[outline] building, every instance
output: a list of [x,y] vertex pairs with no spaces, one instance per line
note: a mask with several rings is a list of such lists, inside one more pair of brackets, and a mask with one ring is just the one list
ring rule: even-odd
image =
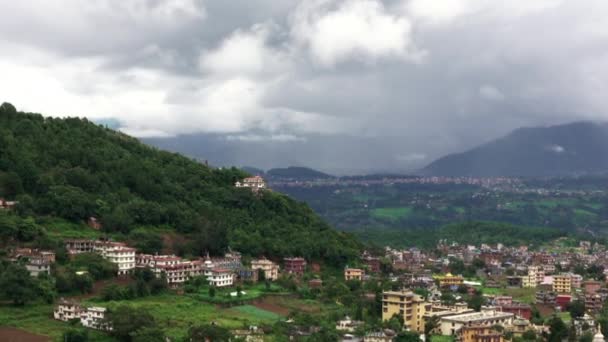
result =
[[580,289],[582,286],[583,278],[581,275],[577,274],[571,274],[571,287],[574,289]]
[[131,270],[135,268],[135,248],[127,247],[126,244],[120,242],[100,241],[94,245],[94,252],[100,254],[104,258],[118,266],[118,275],[123,275],[128,274]]
[[284,271],[289,274],[293,274],[298,276],[302,276],[304,273],[306,268],[306,264],[307,264],[305,259],[300,257],[295,257],[293,258],[284,258]]
[[513,324],[514,314],[492,310],[482,310],[481,312],[467,313],[442,317],[440,320],[440,330],[442,335],[456,336],[457,332],[464,327],[474,326],[483,326],[492,327],[496,325],[500,325],[504,326]]
[[68,321],[79,320],[82,325],[87,328],[102,330],[111,330],[111,328],[105,320],[106,309],[102,307],[83,307],[78,302],[62,299],[61,299],[54,310],[53,315],[54,319],[67,322]]
[[389,291],[383,292],[382,305],[382,318],[384,321],[389,320],[396,314],[403,317],[404,323],[407,329],[420,333],[424,332],[425,315],[432,310],[432,304],[428,302],[425,302],[423,298],[409,290],[404,290],[400,291]]
[[237,277],[238,281],[243,282],[248,282],[257,283],[258,281],[258,276],[259,270],[257,269],[247,268],[243,267],[238,270],[237,271]]
[[82,239],[69,239],[65,240],[66,248],[69,253],[73,254],[86,253],[90,253],[94,252],[94,247],[99,241],[94,240]]
[[583,289],[585,294],[594,294],[599,291],[602,287],[602,285],[600,281],[593,280],[589,280],[582,283]]
[[381,263],[379,258],[368,255],[364,255],[362,259],[363,262],[369,273],[379,273],[381,270]]
[[438,282],[440,287],[444,287],[457,286],[463,285],[464,281],[464,278],[460,275],[453,275],[450,273],[446,273],[448,274],[436,276],[434,277]]
[[8,209],[12,209],[19,203],[16,201],[8,201],[3,198],[0,198],[0,209],[5,209],[10,210]]
[[355,268],[346,268],[344,271],[344,277],[346,281],[353,280],[355,280],[362,281],[365,274],[364,270]]
[[234,279],[232,271],[228,269],[215,268],[211,270],[211,272],[206,274],[208,282],[210,286],[221,287],[226,287],[234,285]]
[[555,298],[555,305],[561,309],[563,311],[567,310],[568,305],[572,300],[572,296],[570,295],[557,295]]
[[32,277],[36,277],[40,274],[50,274],[51,266],[55,261],[55,252],[28,248],[16,248],[11,254],[11,260],[16,262],[17,261],[24,262],[25,267],[29,272]]
[[70,300],[60,299],[53,313],[54,319],[62,321],[70,321],[76,319],[80,319],[82,308],[79,303]]
[[513,302],[513,300],[512,296],[496,296],[493,301],[495,306],[511,305]]
[[323,281],[320,279],[313,279],[308,282],[308,287],[312,289],[317,289],[322,288],[323,284]]
[[553,278],[553,283],[552,288],[553,292],[560,294],[568,294],[572,292],[572,276],[569,274],[562,274],[560,275],[555,275]]
[[367,333],[364,337],[363,341],[366,342],[392,342],[395,335],[395,333],[391,330],[385,329],[387,330],[377,332],[373,332]]
[[266,184],[264,180],[261,176],[253,176],[255,177],[250,177],[246,178],[242,181],[237,181],[234,185],[238,188],[250,188],[255,191],[259,190],[264,189],[266,188]]
[[527,304],[517,303],[510,303],[512,304],[504,305],[500,306],[500,310],[503,312],[512,313],[517,316],[523,318],[527,320],[530,320],[532,316],[532,308],[531,306]]
[[263,258],[264,259],[251,260],[251,268],[255,270],[261,270],[264,274],[264,279],[272,280],[273,281],[278,279],[279,271],[279,266],[273,262],[267,259]]
[[456,337],[456,341],[461,342],[504,342],[504,339],[502,333],[494,329],[494,327],[485,325],[474,325],[472,326],[467,326],[463,327],[457,332]]
[[508,276],[507,279],[507,286],[511,288],[519,288],[523,287],[523,281],[522,277],[516,276]]
[[91,228],[95,230],[100,230],[102,229],[102,225],[100,221],[95,217],[89,217],[89,219],[87,221],[87,225]]
[[585,294],[584,296],[585,304],[585,308],[587,312],[594,313],[594,314],[599,312],[602,308],[604,304],[604,298],[600,295],[596,293],[592,294]]
[[345,318],[337,322],[336,329],[337,331],[346,332],[351,332],[349,333],[355,332],[356,329],[364,325],[364,321],[360,321],[352,320],[350,317],[346,316]]
[[106,308],[102,307],[90,307],[83,310],[80,317],[80,321],[83,326],[87,328],[95,329],[100,330],[111,330],[111,328],[105,319]]

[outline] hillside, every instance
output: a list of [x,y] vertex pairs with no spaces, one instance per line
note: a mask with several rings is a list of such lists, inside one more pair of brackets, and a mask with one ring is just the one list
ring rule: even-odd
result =
[[446,176],[523,176],[532,177],[573,175],[599,173],[608,171],[608,126],[585,122],[578,122],[570,124],[548,127],[523,128],[516,130],[504,137],[462,153],[448,155],[433,162],[423,169],[422,173],[427,175]]
[[185,244],[174,246],[180,254],[221,253],[229,247],[252,256],[264,255],[275,258],[296,255],[340,265],[358,254],[359,244],[352,236],[335,231],[314,214],[309,207],[276,192],[266,191],[257,195],[245,189],[235,189],[233,183],[247,174],[237,169],[213,169],[177,154],[157,150],[121,133],[96,125],[84,119],[70,118],[66,119],[46,118],[38,114],[17,112],[13,106],[5,103],[0,108],[0,197],[19,200],[16,210],[21,217],[34,216],[40,223],[46,217],[59,217],[87,229],[83,222],[90,216],[100,217],[105,233],[127,235],[135,231],[158,228],[180,233]]

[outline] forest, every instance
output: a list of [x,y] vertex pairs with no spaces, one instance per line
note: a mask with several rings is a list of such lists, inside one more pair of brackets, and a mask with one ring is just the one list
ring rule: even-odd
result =
[[90,217],[97,217],[103,225],[103,232],[112,235],[128,235],[138,232],[144,240],[147,233],[159,229],[176,233],[192,241],[181,254],[200,255],[204,253],[220,254],[230,248],[252,256],[265,255],[273,259],[288,256],[302,256],[311,260],[321,260],[332,265],[342,265],[359,254],[362,245],[351,235],[334,230],[320,218],[305,204],[273,191],[254,193],[246,189],[236,189],[233,182],[248,175],[235,168],[212,168],[180,155],[159,150],[143,144],[134,138],[79,118],[50,118],[39,114],[18,112],[12,104],[4,103],[0,108],[0,198],[19,201],[13,213],[2,213],[0,220],[3,241],[34,242],[50,238],[44,223],[51,218],[59,218],[84,229],[89,229],[84,223]]

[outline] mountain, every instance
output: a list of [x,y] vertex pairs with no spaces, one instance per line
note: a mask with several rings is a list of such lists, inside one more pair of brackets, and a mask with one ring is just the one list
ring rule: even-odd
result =
[[334,176],[309,168],[305,167],[295,167],[291,167],[283,168],[276,168],[269,170],[266,174],[273,178],[300,180],[323,179],[334,178]]
[[569,124],[546,127],[522,128],[516,130],[504,137],[482,145],[465,152],[445,156],[433,162],[423,169],[422,173],[426,175],[447,176],[518,176],[529,177],[562,176],[601,173],[608,171],[608,125],[585,122],[578,122]]
[[[234,182],[248,175],[244,172],[235,168],[215,169],[177,154],[158,150],[122,133],[92,123],[85,119],[71,118],[64,119],[46,118],[38,114],[17,112],[12,105],[5,103],[0,108],[0,197],[19,200],[16,211],[21,217],[32,216],[40,223],[48,222],[48,218],[59,218],[80,226],[85,233],[88,228],[82,223],[91,216],[97,217],[102,221],[104,231],[112,236],[132,238],[134,233],[149,234],[168,231],[179,235],[178,243],[171,246],[175,252],[181,254],[200,255],[205,253],[220,254],[230,247],[247,255],[280,258],[286,256],[300,256],[341,266],[358,255],[360,245],[351,235],[335,231],[324,222],[306,205],[274,191],[254,193],[248,189],[234,187]],[[0,241],[22,238],[18,227],[4,227],[10,221],[0,218]],[[156,235],[150,242],[157,243],[166,237]],[[0,216],[8,214],[0,210]]]

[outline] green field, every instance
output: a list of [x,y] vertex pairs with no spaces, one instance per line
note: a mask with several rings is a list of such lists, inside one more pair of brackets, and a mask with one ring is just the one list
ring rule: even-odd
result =
[[376,208],[371,211],[371,215],[375,218],[379,219],[392,220],[397,220],[408,217],[413,213],[413,209],[410,207],[397,207],[393,208]]
[[258,308],[254,306],[250,305],[240,305],[242,306],[237,306],[230,309],[229,311],[238,313],[239,314],[243,314],[255,317],[262,320],[272,321],[276,321],[282,318],[282,316],[272,312]]

